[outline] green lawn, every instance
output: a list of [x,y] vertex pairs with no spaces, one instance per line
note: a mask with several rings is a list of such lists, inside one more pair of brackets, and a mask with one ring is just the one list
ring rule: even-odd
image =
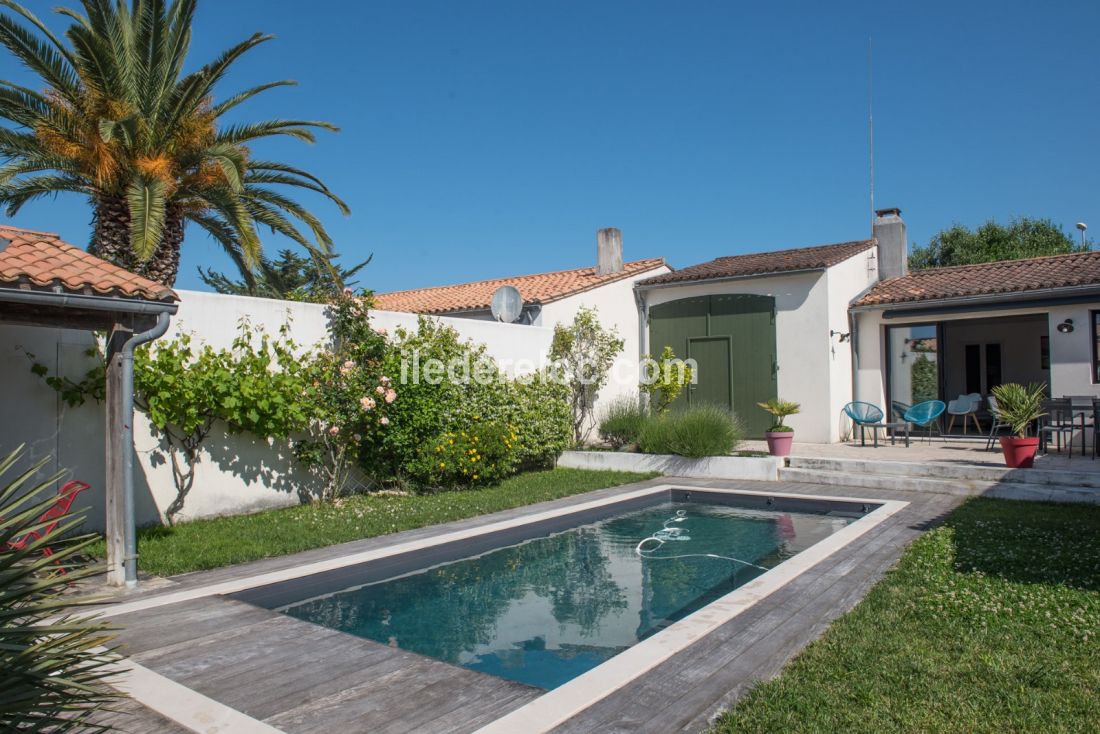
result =
[[[169,528],[156,527],[139,530],[139,566],[143,571],[163,576],[208,569],[461,519],[599,489],[651,478],[651,474],[558,468],[516,476],[490,488],[425,495],[361,495],[343,499],[336,505],[308,505],[261,512],[257,514],[192,521]],[[102,543],[92,551],[99,557],[105,552]]]
[[944,526],[923,535],[856,609],[836,622],[822,639],[810,645],[776,679],[758,686],[720,719],[714,732],[1052,732],[1100,732],[1100,508],[975,499],[955,511]]

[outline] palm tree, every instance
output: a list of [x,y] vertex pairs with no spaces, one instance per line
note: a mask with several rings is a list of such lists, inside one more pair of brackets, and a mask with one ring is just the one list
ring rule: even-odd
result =
[[302,256],[289,249],[282,249],[274,260],[263,254],[251,278],[236,280],[211,268],[198,268],[200,279],[217,293],[310,302],[327,302],[347,288],[353,288],[358,282],[352,279],[370,262],[373,256],[346,269],[336,262],[340,255],[333,253],[321,259]]
[[94,212],[90,252],[170,286],[176,278],[186,222],[197,224],[225,249],[242,273],[250,273],[258,263],[261,249],[256,227],[262,225],[293,240],[313,254],[329,253],[332,241],[319,219],[278,188],[295,187],[324,195],[347,214],[348,207],[316,177],[294,166],[253,157],[250,145],[259,139],[282,135],[313,143],[315,129],[336,130],[335,126],[319,121],[278,119],[246,124],[219,125],[220,118],[246,101],[270,89],[294,84],[285,80],[255,86],[214,102],[214,88],[237,59],[273,37],[257,33],[191,74],[182,73],[190,42],[195,0],[82,0],[84,14],[64,7],[56,11],[72,20],[63,41],[31,12],[12,0],[0,0],[0,43],[44,82],[42,92],[0,79],[0,117],[13,125],[0,128],[0,203],[11,217],[28,201],[66,191],[87,195]]

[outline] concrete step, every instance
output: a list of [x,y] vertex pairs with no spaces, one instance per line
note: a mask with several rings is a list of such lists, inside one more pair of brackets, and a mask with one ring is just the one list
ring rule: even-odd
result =
[[858,488],[867,488],[906,491],[931,492],[943,494],[964,495],[976,494],[993,485],[989,482],[953,479],[938,479],[921,476],[907,476],[899,474],[877,474],[864,471],[839,471],[816,468],[792,468],[779,469],[779,480]]
[[935,493],[962,496],[979,496],[1019,500],[1100,504],[1100,489],[1092,487],[1059,486],[1051,484],[1014,481],[989,482],[969,479],[938,479],[925,476],[907,476],[899,474],[880,474],[801,468],[784,468],[779,471],[779,481],[820,484],[858,489],[862,488]]
[[1100,472],[1036,469],[1011,469],[1001,466],[992,466],[930,462],[923,463],[856,459],[838,459],[811,457],[791,457],[788,462],[791,469],[841,472],[854,475],[867,474],[924,478],[949,481],[955,480],[994,483],[1011,483],[1083,488],[1100,488]]

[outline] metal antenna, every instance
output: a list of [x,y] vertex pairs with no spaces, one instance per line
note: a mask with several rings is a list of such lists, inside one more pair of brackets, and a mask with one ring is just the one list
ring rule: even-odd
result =
[[874,194],[875,182],[874,147],[873,106],[873,72],[872,39],[869,35],[868,42],[868,133],[869,157],[869,181],[870,215],[873,235],[873,230],[875,214]]

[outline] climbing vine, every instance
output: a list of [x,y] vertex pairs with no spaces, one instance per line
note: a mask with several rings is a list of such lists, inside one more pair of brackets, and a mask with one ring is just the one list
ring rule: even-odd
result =
[[135,400],[159,433],[170,459],[176,495],[164,513],[168,524],[174,524],[193,485],[201,447],[217,421],[224,422],[231,433],[247,432],[266,439],[286,439],[307,426],[311,413],[302,363],[297,347],[288,337],[289,325],[281,327],[278,338],[256,333],[246,320],[242,320],[230,349],[214,349],[208,345],[196,348],[190,334],[182,334],[173,340],[138,349],[135,355]]
[[[305,374],[309,361],[289,337],[289,323],[281,328],[276,338],[255,331],[247,320],[242,320],[230,349],[216,349],[208,345],[196,346],[191,335],[184,332],[173,339],[139,347],[134,354],[134,404],[147,415],[168,454],[176,495],[163,514],[169,524],[175,524],[193,484],[201,448],[216,423],[222,421],[232,433],[247,432],[267,439],[286,439],[307,427],[312,413]],[[87,354],[97,361],[78,382],[51,374],[30,352],[33,373],[43,378],[72,407],[90,400],[101,401],[105,398],[105,365],[103,353],[93,348]]]

